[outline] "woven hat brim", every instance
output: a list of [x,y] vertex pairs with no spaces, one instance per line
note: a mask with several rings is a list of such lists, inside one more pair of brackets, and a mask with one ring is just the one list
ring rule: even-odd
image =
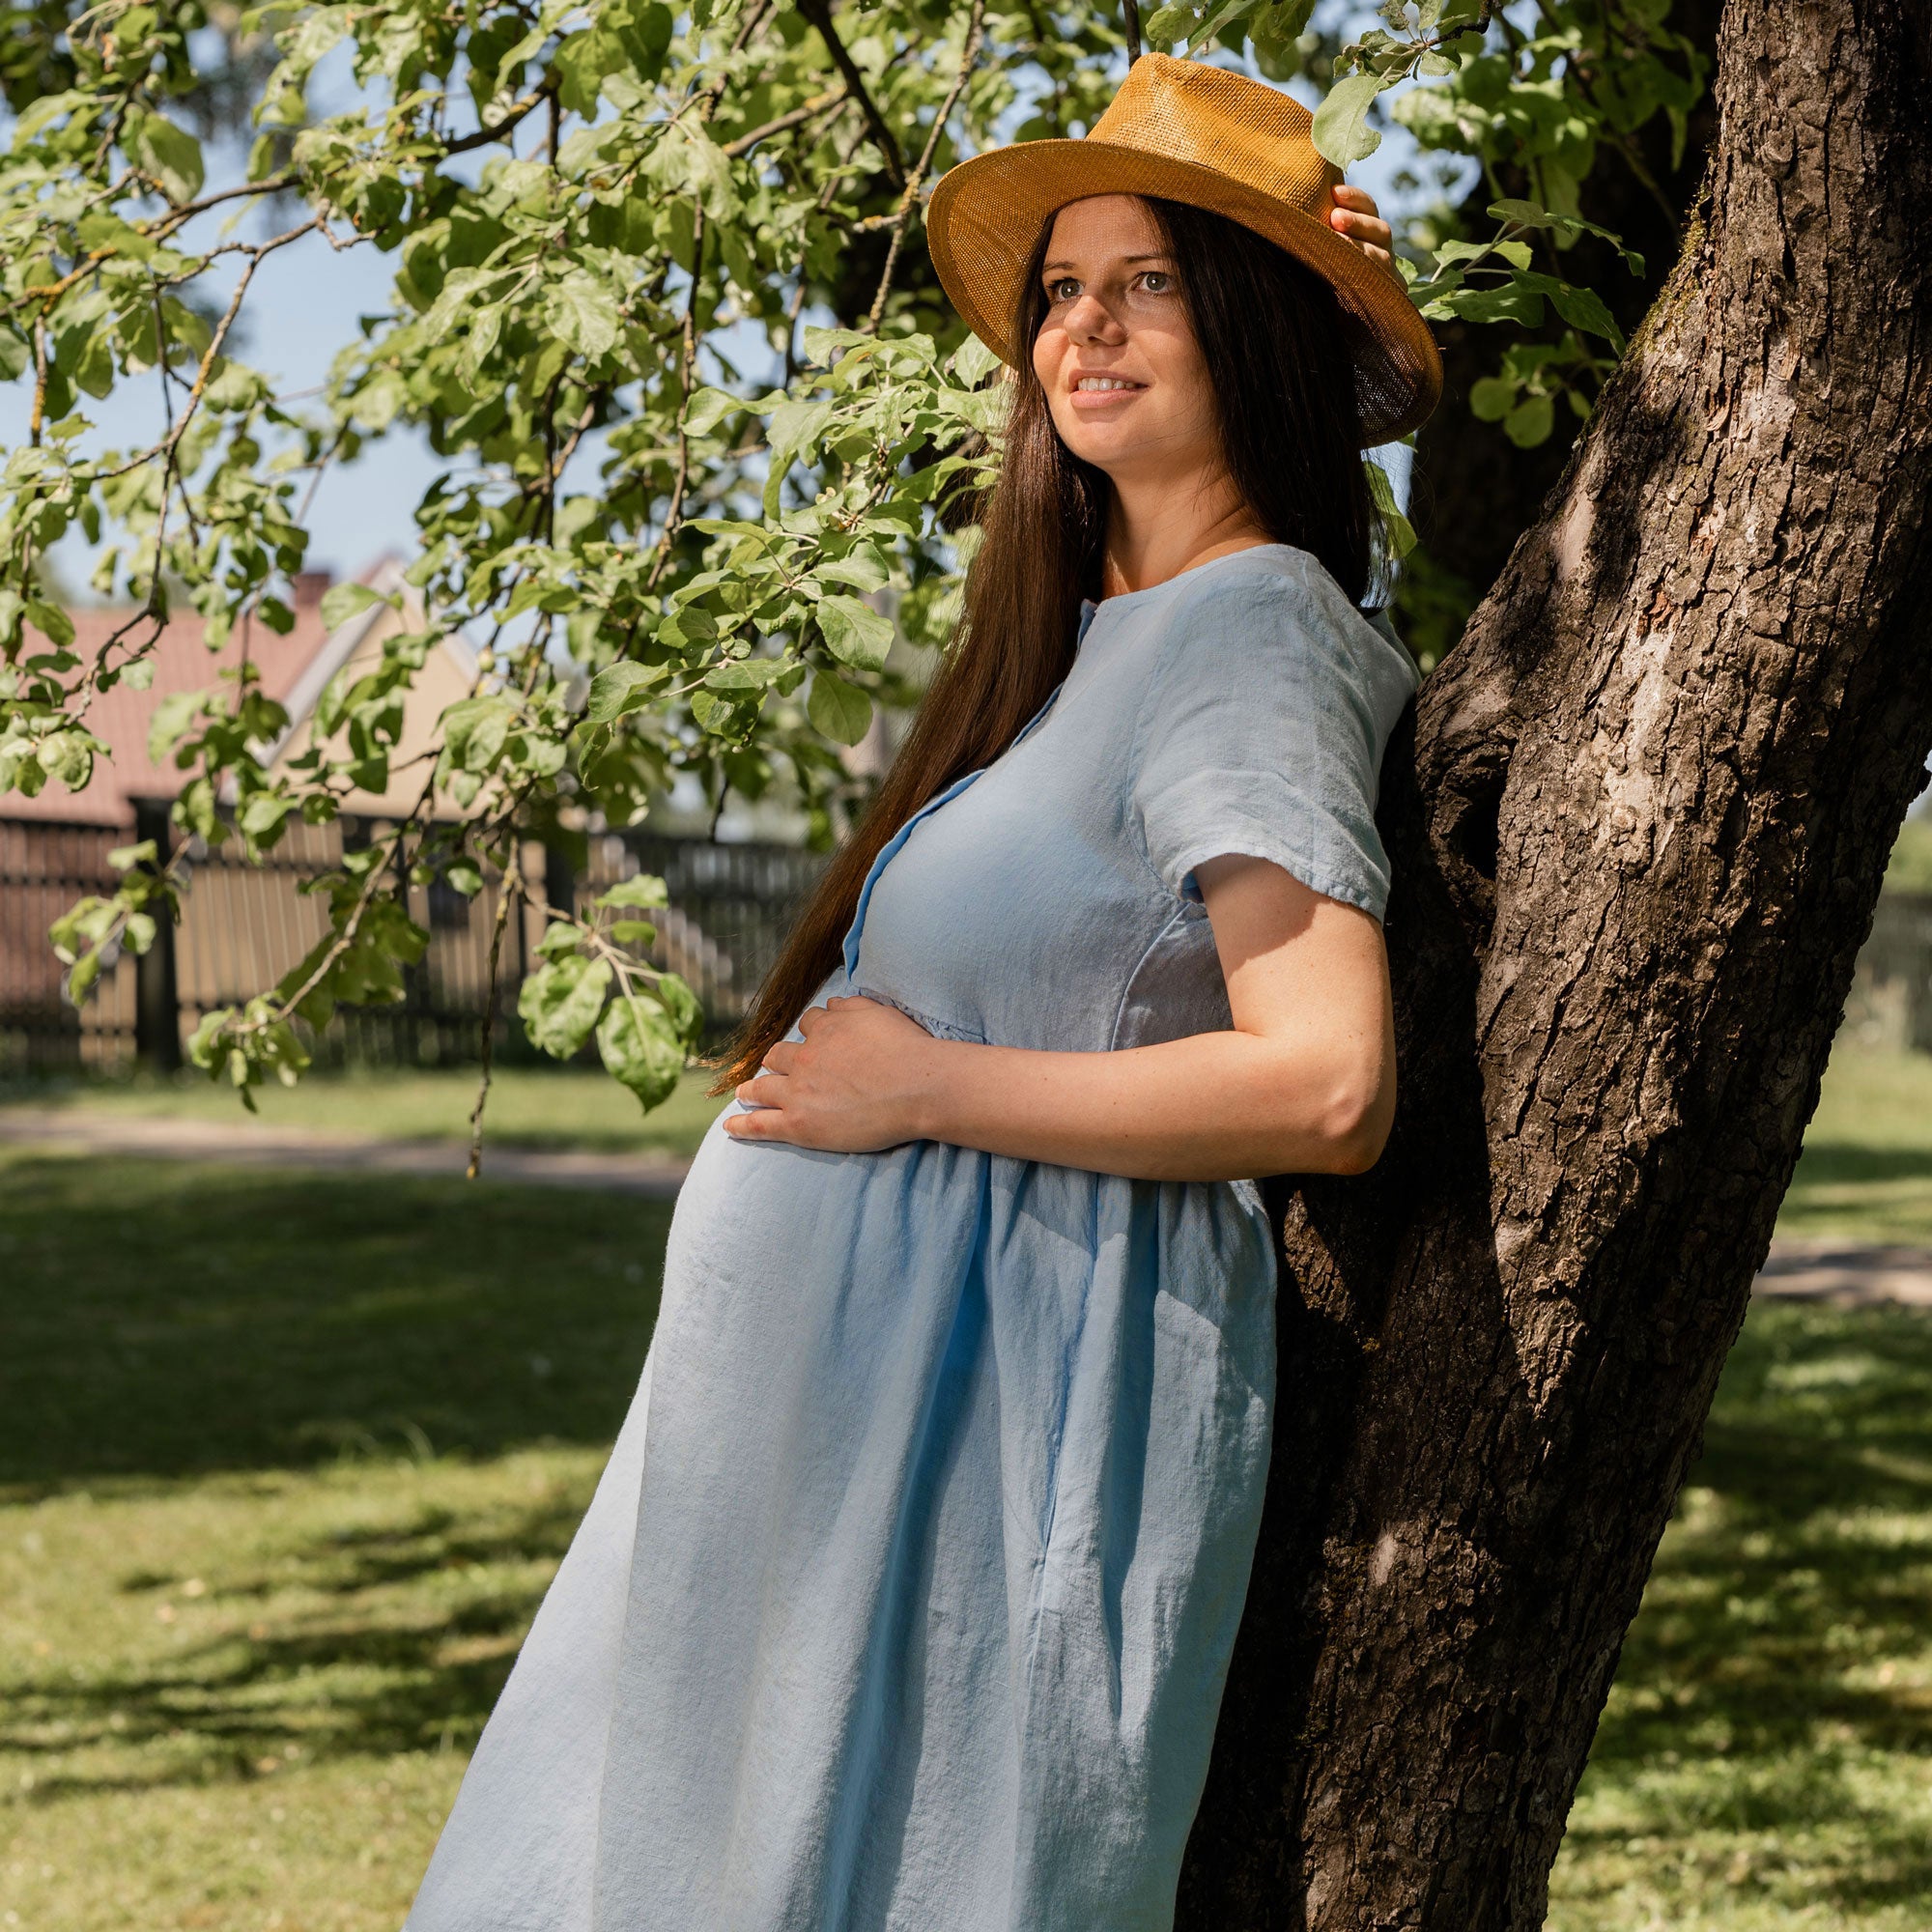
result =
[[968,159],[949,171],[934,191],[925,218],[930,251],[943,287],[976,335],[1010,365],[1019,359],[1009,335],[1028,261],[1044,222],[1071,202],[1101,194],[1123,193],[1170,199],[1224,214],[1288,250],[1333,284],[1350,325],[1367,445],[1392,440],[1421,425],[1439,401],[1443,380],[1439,353],[1425,323],[1391,277],[1329,227],[1302,210],[1210,167],[1091,138],[1019,142]]

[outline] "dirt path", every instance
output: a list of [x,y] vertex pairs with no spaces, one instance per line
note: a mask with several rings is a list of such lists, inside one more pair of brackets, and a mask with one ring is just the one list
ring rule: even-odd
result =
[[[236,1165],[461,1178],[468,1151],[457,1142],[350,1137],[251,1123],[108,1117],[73,1110],[16,1106],[0,1109],[0,1144],[56,1150],[213,1161]],[[1932,1309],[1932,1247],[1867,1246],[1837,1239],[1775,1239],[1756,1293],[1848,1307],[1890,1303]],[[674,1199],[689,1163],[668,1154],[549,1151],[486,1145],[483,1175],[492,1181],[617,1191],[657,1199]]]

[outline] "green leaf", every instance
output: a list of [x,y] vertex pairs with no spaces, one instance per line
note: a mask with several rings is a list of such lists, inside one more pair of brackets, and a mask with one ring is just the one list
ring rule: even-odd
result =
[[765,658],[726,662],[717,666],[705,674],[704,685],[711,690],[726,693],[762,691],[782,678],[789,668],[785,660]]
[[179,204],[193,200],[204,182],[204,164],[200,144],[189,132],[162,115],[147,114],[132,122],[123,141],[133,159],[144,171],[158,180],[171,200]]
[[605,1069],[636,1094],[645,1111],[665,1101],[675,1089],[686,1064],[685,1045],[672,1019],[661,1007],[633,993],[620,993],[611,1003],[597,1029],[598,1047]]
[[1532,395],[1510,411],[1503,420],[1505,433],[1518,447],[1534,447],[1548,440],[1553,425],[1553,399],[1548,395]]
[[1472,384],[1469,393],[1469,406],[1472,413],[1479,421],[1500,421],[1514,405],[1518,385],[1506,378],[1485,377]]
[[49,641],[63,648],[72,643],[75,636],[74,626],[66,611],[57,606],[30,597],[24,607],[26,619]]
[[814,451],[836,409],[836,399],[828,398],[811,401],[787,401],[773,412],[768,436],[769,467],[763,501],[768,518],[778,516],[780,487],[794,462],[805,452]]
[[631,661],[623,661],[601,669],[591,681],[584,716],[593,724],[609,724],[620,716],[642,707],[649,701],[653,688],[668,679],[668,665],[646,666]]
[[1186,40],[1198,16],[1190,6],[1183,5],[1166,5],[1156,10],[1143,22],[1143,32],[1148,45],[1163,49],[1170,48]]
[[856,548],[847,556],[820,564],[814,574],[820,582],[845,584],[863,593],[881,589],[889,582],[890,570],[884,555],[876,545],[865,544]]
[[1356,72],[1335,83],[1313,118],[1312,140],[1318,152],[1333,164],[1343,169],[1376,152],[1382,136],[1367,125],[1370,108],[1390,82],[1378,73]]
[[1562,245],[1583,233],[1593,234],[1615,247],[1633,272],[1641,275],[1644,271],[1644,259],[1641,254],[1625,246],[1618,233],[1575,214],[1554,213],[1535,203],[1520,199],[1503,199],[1490,205],[1488,212],[1491,217],[1525,227],[1554,229]]
[[684,426],[688,435],[696,436],[707,434],[727,414],[748,408],[744,400],[715,387],[701,387],[693,392],[685,410]]
[[668,889],[663,878],[655,875],[640,873],[608,888],[595,901],[598,906],[608,908],[662,909],[669,904]]
[[610,930],[610,938],[615,944],[646,949],[656,941],[658,929],[654,923],[639,920],[620,920],[613,923]]
[[854,597],[830,594],[820,601],[815,614],[832,656],[856,668],[874,670],[882,669],[896,632],[891,620]]
[[378,604],[385,601],[382,595],[365,583],[350,582],[333,584],[324,595],[318,608],[323,626],[331,631]]
[[608,961],[587,959],[578,955],[550,962],[528,977],[520,990],[518,1009],[531,1043],[554,1058],[568,1060],[582,1049],[595,1028],[613,976]]
[[253,794],[241,808],[238,820],[241,828],[250,842],[257,845],[271,843],[278,838],[284,823],[295,804],[294,799],[276,793],[264,791]]
[[611,289],[584,270],[575,270],[565,275],[551,291],[550,314],[555,334],[578,353],[593,360],[607,354],[617,340],[619,329],[618,300]]
[[459,701],[445,709],[440,722],[443,733],[442,770],[488,774],[500,754],[516,718],[515,708],[507,699],[493,695]]
[[813,676],[806,707],[810,722],[822,734],[840,745],[854,746],[864,738],[871,723],[872,705],[868,696],[828,671],[821,670]]
[[151,762],[161,766],[178,743],[192,729],[202,706],[205,695],[202,691],[171,694],[156,706],[151,722],[147,747]]
[[1391,550],[1398,560],[1407,555],[1415,547],[1417,540],[1415,531],[1397,501],[1392,480],[1379,462],[1366,458],[1364,465],[1374,500],[1383,520]]
[[1624,345],[1622,333],[1604,302],[1593,291],[1559,281],[1548,292],[1551,302],[1563,319],[1574,327],[1603,339],[1620,353]]
[[653,988],[654,995],[669,1015],[672,1023],[689,1047],[695,1050],[702,1036],[704,1016],[702,1007],[696,995],[682,978],[672,973],[659,973]]
[[987,376],[1003,366],[999,355],[976,336],[969,336],[954,353],[949,363],[950,371],[963,386],[976,389]]

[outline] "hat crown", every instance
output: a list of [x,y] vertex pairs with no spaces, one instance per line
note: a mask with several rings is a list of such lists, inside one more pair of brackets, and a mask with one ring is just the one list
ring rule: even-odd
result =
[[1271,86],[1205,63],[1148,52],[1135,61],[1118,93],[1094,125],[1088,139],[1202,165],[1315,215],[1324,211],[1343,174],[1321,156],[1312,143],[1312,114],[1299,101]]

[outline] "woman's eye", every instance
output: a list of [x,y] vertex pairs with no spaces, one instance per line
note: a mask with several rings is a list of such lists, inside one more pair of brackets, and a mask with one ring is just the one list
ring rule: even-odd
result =
[[1145,271],[1142,278],[1144,286],[1149,293],[1158,295],[1168,292],[1171,285],[1171,276],[1165,271]]
[[1047,286],[1049,300],[1056,301],[1074,299],[1079,290],[1078,280],[1068,277],[1062,277],[1049,282]]

